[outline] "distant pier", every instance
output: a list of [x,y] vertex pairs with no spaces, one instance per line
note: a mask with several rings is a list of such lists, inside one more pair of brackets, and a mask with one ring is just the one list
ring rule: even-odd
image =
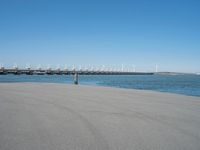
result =
[[29,75],[73,75],[74,77],[74,84],[77,85],[78,83],[78,76],[81,75],[154,75],[154,73],[152,72],[139,72],[121,71],[117,71],[99,70],[93,70],[85,69],[87,70],[78,69],[80,70],[72,69],[71,70],[65,69],[64,70],[58,69],[30,69],[32,68],[22,69],[16,68],[8,69],[1,67],[0,70],[0,75],[5,75],[9,74],[18,75],[24,75],[22,74]]
[[10,69],[4,68],[0,68],[0,74],[3,75],[10,74],[19,75],[23,74],[30,75],[72,75],[76,74],[81,75],[154,75],[154,72],[139,72],[121,71],[116,71],[98,70],[78,70],[72,69],[70,70],[66,69],[60,70],[62,69],[29,69],[31,68],[26,69],[14,68]]

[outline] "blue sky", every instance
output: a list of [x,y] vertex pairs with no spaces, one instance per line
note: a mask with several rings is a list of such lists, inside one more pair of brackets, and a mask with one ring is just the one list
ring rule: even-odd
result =
[[127,65],[135,65],[138,71],[146,71],[154,69],[157,63],[160,71],[200,72],[200,0],[119,0],[102,0],[98,1],[90,0],[19,0],[0,0],[0,62],[6,66],[11,66],[15,63],[22,66],[28,63],[34,66],[41,65],[45,66],[50,65],[55,67],[58,63],[62,66],[67,65],[98,65],[121,66],[121,64]]

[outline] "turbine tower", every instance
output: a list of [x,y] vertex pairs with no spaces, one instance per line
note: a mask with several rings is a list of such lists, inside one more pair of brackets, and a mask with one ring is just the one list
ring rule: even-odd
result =
[[75,71],[75,65],[72,66],[72,71]]
[[0,69],[3,70],[4,68],[3,64],[0,64]]
[[18,65],[15,63],[14,62],[13,69],[17,70],[18,69]]
[[57,64],[56,69],[56,70],[60,71],[60,64]]
[[26,65],[26,69],[29,70],[31,69],[31,66],[28,62]]
[[49,64],[47,67],[47,70],[51,70],[51,66]]
[[82,71],[82,67],[83,66],[79,65],[79,69],[77,70]]
[[65,64],[64,69],[66,72],[67,69],[67,65]]
[[156,74],[158,71],[158,65],[156,63],[155,70]]
[[136,68],[134,64],[133,67],[133,72],[136,72]]
[[43,69],[42,68],[40,63],[37,68],[39,70]]

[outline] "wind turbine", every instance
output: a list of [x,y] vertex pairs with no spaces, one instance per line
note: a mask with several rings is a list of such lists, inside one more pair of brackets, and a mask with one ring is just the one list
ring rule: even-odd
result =
[[4,70],[4,68],[3,64],[0,64],[0,69],[3,70]]
[[37,68],[39,70],[43,69],[42,68],[40,63]]
[[47,65],[47,70],[51,71],[49,70],[51,70],[51,66],[49,65]]
[[88,67],[87,71],[91,72],[93,68],[93,66],[92,65],[88,65]]
[[79,65],[79,71],[82,71],[82,67],[83,66]]
[[91,71],[94,72],[94,66],[91,66]]
[[64,70],[67,71],[67,65],[65,63]]
[[115,71],[115,67],[114,66],[110,67],[112,68],[111,71],[114,72]]
[[97,72],[100,72],[100,66],[97,66]]
[[101,71],[104,72],[104,70],[105,66],[103,65],[102,64]]
[[14,62],[13,69],[18,70],[18,65],[15,63]]
[[112,72],[112,66],[109,66],[109,72]]
[[158,71],[158,65],[156,63],[155,70],[156,74]]
[[122,63],[121,70],[123,73],[124,71],[124,65]]
[[133,72],[136,72],[136,68],[134,64],[133,67]]
[[85,71],[88,72],[88,66],[85,66]]
[[72,65],[72,71],[75,71],[75,67],[76,66]]
[[28,62],[26,65],[26,69],[29,70],[31,69],[31,66]]
[[94,65],[93,68],[94,72],[96,72],[96,65]]
[[60,64],[57,64],[56,69],[56,70],[60,71]]

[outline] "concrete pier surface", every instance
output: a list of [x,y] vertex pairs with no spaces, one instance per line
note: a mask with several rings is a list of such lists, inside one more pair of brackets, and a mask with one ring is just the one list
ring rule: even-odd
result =
[[195,97],[149,91],[145,91],[91,86],[80,86],[62,84],[44,83],[0,83],[0,150],[200,150],[200,97]]

